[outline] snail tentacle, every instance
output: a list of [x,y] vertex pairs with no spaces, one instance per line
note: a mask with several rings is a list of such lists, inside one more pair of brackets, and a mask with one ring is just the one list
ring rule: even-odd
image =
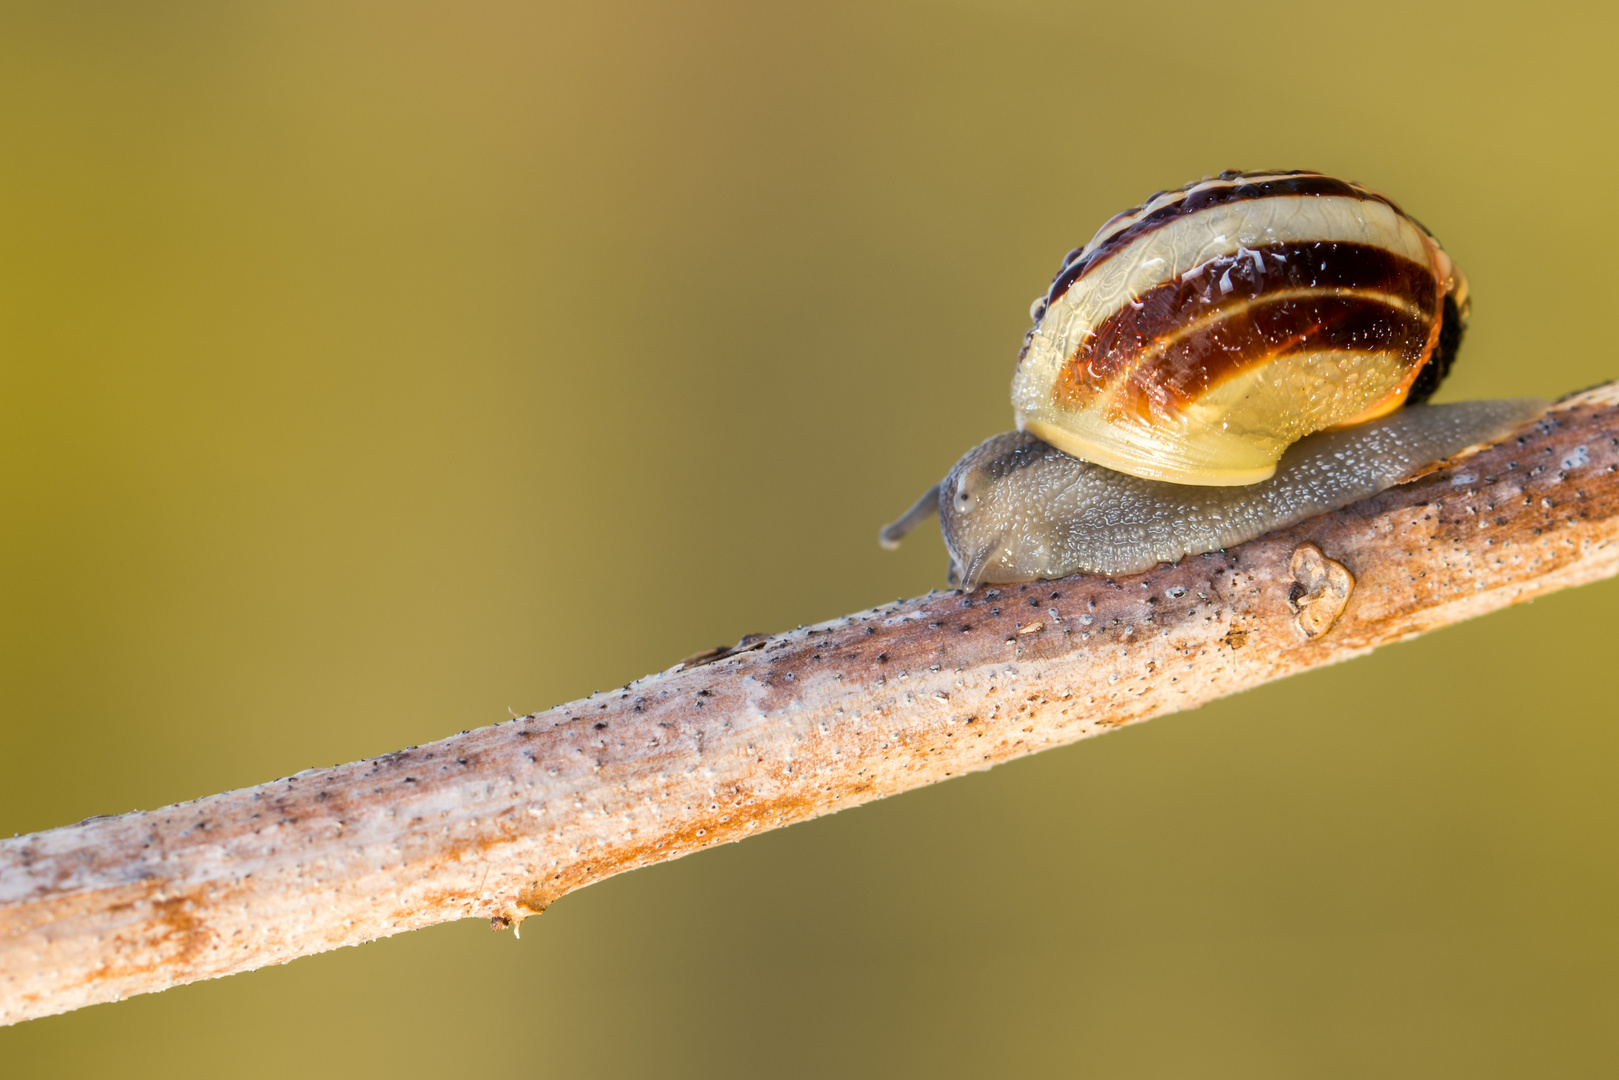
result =
[[902,538],[938,511],[941,485],[935,484],[925,492],[905,514],[882,529],[879,535],[880,546],[890,550],[897,549]]

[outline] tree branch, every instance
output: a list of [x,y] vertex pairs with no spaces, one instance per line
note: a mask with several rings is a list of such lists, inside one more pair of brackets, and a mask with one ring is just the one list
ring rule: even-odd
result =
[[452,919],[479,915],[513,927],[567,892],[616,874],[1185,708],[1619,570],[1619,382],[1570,397],[1511,439],[1376,497],[1237,547],[1115,581],[1089,576],[905,601],[699,657],[615,691],[419,747],[152,811],[102,818],[0,842],[0,1024],[255,968]]

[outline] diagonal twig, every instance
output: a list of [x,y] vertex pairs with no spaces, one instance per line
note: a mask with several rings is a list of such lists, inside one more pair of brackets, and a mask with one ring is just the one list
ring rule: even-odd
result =
[[419,747],[152,811],[117,815],[0,842],[0,1024],[255,968],[452,919],[480,916],[513,928],[563,894],[611,875],[899,792],[1222,696],[1562,588],[1619,573],[1619,382],[1565,398],[1546,417],[1478,454],[1359,503],[1236,547],[1114,581],[1093,576],[922,597],[698,656],[618,690]]

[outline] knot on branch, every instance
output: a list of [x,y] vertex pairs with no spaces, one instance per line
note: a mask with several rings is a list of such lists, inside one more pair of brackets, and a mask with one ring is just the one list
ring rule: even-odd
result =
[[1288,605],[1296,614],[1295,625],[1307,640],[1318,638],[1329,630],[1343,612],[1355,583],[1354,577],[1342,564],[1327,557],[1315,543],[1305,541],[1297,547],[1291,556],[1289,568],[1295,582],[1289,587]]

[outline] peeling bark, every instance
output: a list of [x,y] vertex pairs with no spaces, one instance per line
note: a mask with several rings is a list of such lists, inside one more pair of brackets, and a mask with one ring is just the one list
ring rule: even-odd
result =
[[0,1024],[263,966],[452,919],[480,916],[513,928],[563,894],[609,876],[1179,710],[1619,570],[1619,383],[1572,396],[1504,442],[1360,503],[1239,546],[1115,581],[1094,576],[925,596],[698,656],[618,690],[419,747],[152,811],[98,819],[0,842]]

